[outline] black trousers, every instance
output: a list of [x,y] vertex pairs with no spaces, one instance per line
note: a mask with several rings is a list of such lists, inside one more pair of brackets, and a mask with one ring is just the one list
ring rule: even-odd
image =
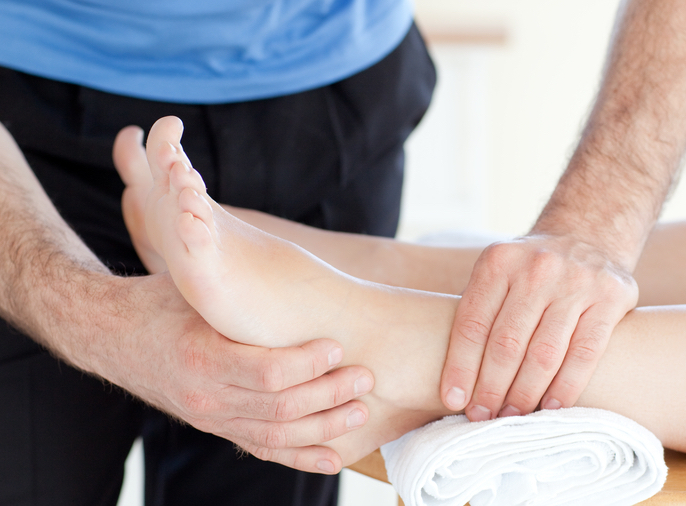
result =
[[[413,27],[398,48],[381,62],[354,76],[324,88],[272,99],[217,105],[191,105],[140,100],[0,69],[0,119],[15,138],[58,211],[89,246],[114,272],[131,275],[146,273],[133,249],[121,217],[120,200],[123,187],[110,159],[114,135],[125,125],[136,124],[147,130],[158,117],[177,114],[187,126],[182,145],[207,184],[210,195],[219,202],[256,209],[325,229],[393,236],[398,222],[404,158],[403,143],[427,109],[435,82],[435,71],[418,31]],[[178,424],[119,390],[57,361],[33,341],[0,322],[0,505],[115,505],[123,477],[123,465],[134,438],[143,433],[146,459],[146,502],[148,506],[231,505],[335,506],[337,477],[307,474],[249,457],[238,457],[230,442]]]

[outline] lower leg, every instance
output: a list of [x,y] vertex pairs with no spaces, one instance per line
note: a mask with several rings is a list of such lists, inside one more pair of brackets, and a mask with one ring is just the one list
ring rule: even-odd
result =
[[[458,295],[466,287],[474,264],[481,253],[481,248],[443,248],[421,246],[384,238],[320,230],[256,211],[221,205],[229,212],[240,219],[271,234],[297,244],[338,269],[358,278],[389,285]],[[683,253],[686,249],[686,221],[658,224],[649,237],[634,274],[640,290],[639,306],[648,306],[686,303],[686,265],[683,261]],[[130,127],[122,131],[115,142],[114,155],[115,165],[126,185],[123,197],[123,213],[135,247],[150,272],[160,272],[166,269],[164,261],[155,251],[148,239],[143,225],[144,203],[153,182],[141,143],[142,130]]]
[[686,265],[684,261],[686,249],[686,221],[663,223],[657,225],[650,235],[636,269],[634,275],[639,287],[639,306],[650,306],[686,303]]
[[682,428],[686,417],[686,368],[683,363],[686,352],[686,305],[638,308],[628,313],[615,329],[607,348],[590,382],[577,402],[578,406],[595,407],[613,411],[633,419],[655,433],[665,447],[686,452],[686,431]]
[[[342,271],[359,278],[389,285],[450,294],[459,294],[464,290],[471,275],[472,267],[482,252],[483,248],[435,247],[412,244],[384,238],[320,230],[252,210],[223,206],[230,212],[242,220],[267,232],[295,243]],[[640,292],[638,306],[651,306],[686,303],[686,264],[683,260],[683,255],[686,250],[686,220],[677,222],[657,224],[647,241],[634,273]]]

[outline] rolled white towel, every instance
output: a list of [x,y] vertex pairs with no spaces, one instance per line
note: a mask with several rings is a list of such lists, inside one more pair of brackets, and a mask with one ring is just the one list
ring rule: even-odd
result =
[[652,433],[637,423],[618,414],[602,410],[578,407],[551,411],[541,411],[525,416],[501,418],[484,422],[469,422],[465,415],[449,416],[408,433],[381,448],[389,478],[407,506],[461,506],[468,502],[473,506],[633,505],[652,496],[663,487],[667,473],[662,445]]

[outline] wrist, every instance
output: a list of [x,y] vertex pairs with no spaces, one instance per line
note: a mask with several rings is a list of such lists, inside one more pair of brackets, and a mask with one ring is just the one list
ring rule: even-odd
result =
[[543,211],[528,235],[540,235],[562,238],[587,245],[603,252],[608,259],[629,271],[633,271],[649,234],[657,219],[662,197],[653,195],[644,185],[630,183],[616,174],[619,170],[609,161],[592,163],[587,160],[579,161],[575,156]]
[[110,379],[106,373],[107,356],[103,349],[103,339],[112,340],[113,336],[111,331],[116,325],[115,320],[125,320],[116,316],[116,306],[126,304],[125,298],[114,304],[118,292],[124,292],[120,286],[123,279],[110,274],[86,268],[73,267],[65,270],[59,275],[48,279],[26,294],[24,309],[21,313],[13,315],[13,323],[32,338],[44,346],[57,356],[78,369]]
[[568,251],[577,251],[601,257],[620,269],[628,272],[632,272],[640,254],[640,248],[626,243],[622,243],[621,239],[608,232],[595,229],[567,226],[557,224],[537,223],[526,236],[528,237],[548,241],[552,240]]
[[133,315],[140,311],[142,297],[132,288],[138,285],[137,278],[125,278],[114,275],[94,257],[53,251],[39,261],[35,257],[26,265],[18,266],[15,272],[6,273],[6,277],[10,280],[12,297],[3,297],[2,314],[11,324],[69,364],[88,373],[100,376],[121,386],[121,378],[117,377],[116,363],[121,362],[115,355],[126,351],[127,346],[124,340],[134,332],[136,323]]
[[150,327],[165,307],[172,308],[174,302],[170,300],[177,291],[165,275],[123,277],[86,270],[75,275],[77,287],[67,298],[64,293],[55,296],[55,305],[49,309],[44,328],[50,332],[44,339],[62,358],[83,371],[99,376],[134,393],[140,393],[135,386],[138,381],[127,366],[142,360],[141,351],[146,348],[140,341],[153,332]]

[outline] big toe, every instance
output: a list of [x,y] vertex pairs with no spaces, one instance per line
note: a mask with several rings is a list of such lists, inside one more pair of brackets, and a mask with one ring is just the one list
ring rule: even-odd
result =
[[170,166],[174,161],[179,160],[183,161],[190,165],[190,162],[183,151],[180,143],[183,132],[183,124],[180,119],[174,116],[167,116],[156,121],[149,133],[146,145],[146,153],[151,173],[156,181],[161,178],[166,178]]

